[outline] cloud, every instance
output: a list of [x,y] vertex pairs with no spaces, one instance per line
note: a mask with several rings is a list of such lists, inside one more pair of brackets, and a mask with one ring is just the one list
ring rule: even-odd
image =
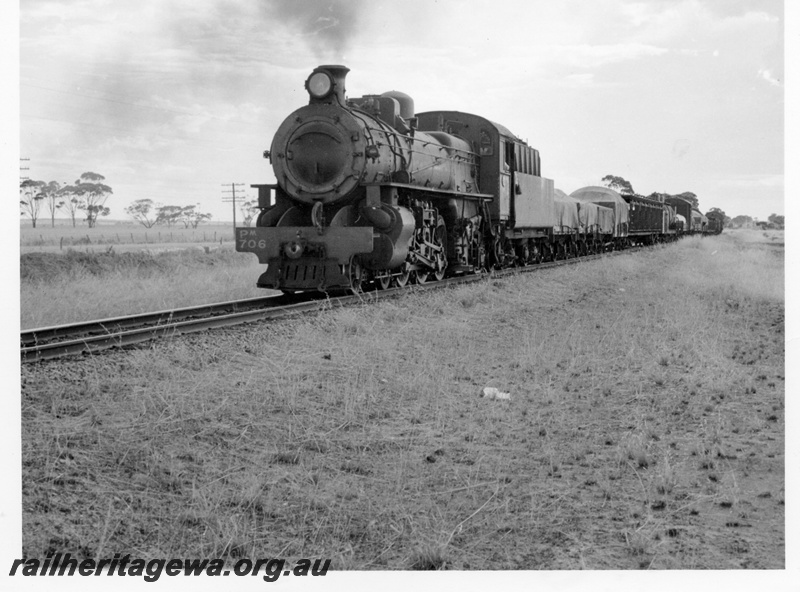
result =
[[327,0],[319,2],[306,2],[295,0],[269,0],[260,4],[263,25],[273,26],[278,22],[293,29],[302,37],[318,58],[332,57],[337,59],[350,47],[352,42],[359,36],[359,25],[366,8],[362,0]]
[[580,74],[572,74],[564,76],[561,82],[565,87],[572,87],[576,88],[589,86],[593,84],[595,77],[593,73],[582,73]]
[[771,188],[782,189],[785,183],[783,174],[732,174],[723,178],[719,178],[716,182],[725,187],[732,187],[746,189],[762,189]]
[[[746,35],[759,29],[780,27],[780,3],[764,3],[764,8],[756,11],[750,6],[755,2],[738,3],[727,0],[716,2],[709,0],[664,0],[658,1],[623,3],[616,4],[618,13],[621,17],[620,29],[626,29],[627,40],[670,45],[682,44],[691,47],[701,46],[716,39],[733,35]],[[770,13],[769,9],[776,10],[777,14]]]
[[730,32],[734,32],[760,27],[765,25],[774,26],[780,24],[780,18],[776,15],[763,11],[748,11],[743,14],[724,18],[719,24],[718,29]]
[[691,147],[691,142],[687,139],[679,139],[674,142],[672,149],[672,156],[677,159],[681,159],[685,157],[689,152]]
[[109,152],[120,151],[127,154],[129,151],[150,152],[162,149],[168,146],[169,142],[166,138],[150,137],[142,135],[135,135],[131,136],[122,136],[124,137],[113,136],[100,142],[100,150]]
[[775,86],[781,86],[782,82],[777,78],[773,77],[772,72],[768,69],[759,69],[758,76],[762,78],[772,85]]
[[557,62],[561,62],[567,65],[589,68],[597,68],[605,65],[648,57],[664,55],[670,51],[666,48],[649,44],[633,43],[596,44],[562,45],[552,46],[546,50],[544,57]]

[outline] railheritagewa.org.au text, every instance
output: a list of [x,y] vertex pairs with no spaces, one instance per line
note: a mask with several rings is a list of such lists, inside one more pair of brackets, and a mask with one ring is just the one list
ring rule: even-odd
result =
[[284,576],[325,576],[330,566],[331,559],[300,559],[292,564],[283,559],[256,559],[240,558],[232,565],[227,565],[224,559],[204,559],[168,558],[147,560],[117,553],[113,558],[95,560],[90,558],[78,560],[69,554],[58,553],[42,559],[14,559],[9,574],[10,576],[45,577],[81,576],[85,577],[102,576],[116,576],[141,577],[148,582],[156,582],[163,576],[173,577],[180,576],[217,576],[260,577],[266,582],[273,582]]

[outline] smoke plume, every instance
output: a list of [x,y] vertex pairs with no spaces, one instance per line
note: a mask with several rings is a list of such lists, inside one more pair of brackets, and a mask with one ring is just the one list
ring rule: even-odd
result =
[[266,15],[287,25],[296,27],[300,35],[304,36],[311,50],[315,53],[317,58],[339,58],[347,49],[349,44],[356,34],[360,16],[364,9],[364,0],[326,0],[322,1],[302,0],[272,0],[262,5]]

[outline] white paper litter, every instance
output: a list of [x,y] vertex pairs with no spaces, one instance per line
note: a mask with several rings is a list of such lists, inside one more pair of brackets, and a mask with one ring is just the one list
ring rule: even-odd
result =
[[500,390],[495,387],[485,387],[483,390],[483,397],[489,399],[510,400],[511,396],[510,393],[500,391]]

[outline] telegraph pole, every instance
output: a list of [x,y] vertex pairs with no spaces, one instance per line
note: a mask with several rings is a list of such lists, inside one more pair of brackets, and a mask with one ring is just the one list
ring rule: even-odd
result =
[[[232,202],[233,216],[233,220],[234,236],[235,238],[236,218],[236,187],[241,187],[245,185],[242,183],[230,183],[230,190],[224,190],[222,198],[223,202]],[[222,187],[228,187],[228,184],[223,184]]]

